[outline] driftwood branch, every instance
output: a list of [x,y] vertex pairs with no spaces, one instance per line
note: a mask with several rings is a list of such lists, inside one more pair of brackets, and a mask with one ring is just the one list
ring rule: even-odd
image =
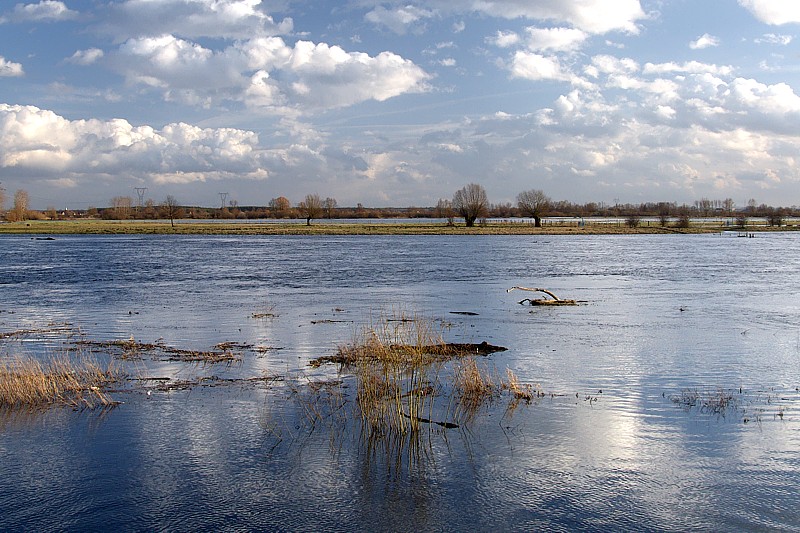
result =
[[520,290],[534,292],[541,292],[546,294],[550,296],[553,300],[560,301],[560,299],[554,294],[548,290],[540,288],[531,288],[515,286],[507,290],[507,292],[511,292],[513,290]]
[[549,300],[545,299],[540,299],[536,300],[527,298],[519,302],[521,304],[529,303],[531,305],[577,305],[576,300],[566,300],[558,298],[555,294],[548,290],[540,288],[531,288],[516,286],[506,290],[510,292],[513,290],[520,290],[534,292],[541,292],[553,298]]

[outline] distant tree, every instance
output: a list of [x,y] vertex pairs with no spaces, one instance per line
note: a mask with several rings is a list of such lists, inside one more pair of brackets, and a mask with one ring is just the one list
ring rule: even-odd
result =
[[755,214],[757,202],[754,198],[752,198],[748,200],[747,205],[747,213],[751,216]]
[[635,228],[639,227],[640,223],[640,216],[637,214],[631,213],[633,214],[629,214],[626,218],[626,225],[630,228]]
[[307,221],[307,225],[311,226],[311,220],[314,219],[319,218],[322,212],[322,202],[318,194],[308,194],[303,201],[298,204],[298,208],[302,215]]
[[27,218],[28,212],[29,197],[27,191],[20,189],[15,192],[14,199],[14,203],[12,208],[8,214],[8,221],[22,221]]
[[532,189],[518,194],[517,199],[518,207],[523,215],[534,218],[535,227],[541,227],[541,219],[551,207],[552,201],[542,190]]
[[489,205],[485,189],[480,184],[470,183],[455,193],[452,204],[453,208],[460,216],[464,218],[467,227],[473,227],[476,219],[486,216]]
[[6,192],[4,188],[0,186],[0,217],[2,214],[4,209],[6,198]]
[[767,211],[767,221],[769,226],[774,226],[779,227],[783,225],[784,221],[784,217],[783,210],[779,208],[769,208]]
[[143,218],[148,219],[153,219],[157,217],[156,207],[152,199],[147,199],[144,206],[143,214]]
[[436,218],[446,218],[448,226],[454,226],[454,221],[455,213],[453,209],[452,202],[446,199],[439,199],[437,203],[436,210]]
[[691,222],[689,213],[687,208],[684,206],[680,211],[677,218],[675,225],[676,227],[685,229],[690,227],[690,222]]
[[735,207],[735,202],[730,198],[726,198],[723,202],[723,207],[724,211],[729,215],[727,216],[731,216]]
[[127,196],[118,196],[111,199],[112,218],[119,220],[127,219],[130,217],[133,203],[132,197]]
[[746,212],[742,211],[741,211],[737,213],[736,218],[736,225],[742,228],[746,227],[748,223],[748,217]]
[[285,196],[281,196],[276,198],[271,199],[268,205],[273,217],[280,218],[288,216],[289,212],[291,209],[291,204],[289,200]]
[[53,206],[48,206],[47,209],[47,217],[51,220],[55,220],[58,218],[58,214],[55,207]]
[[324,201],[323,205],[325,210],[325,215],[327,219],[333,218],[333,210],[336,209],[338,204],[335,198],[327,197]]
[[166,218],[169,218],[172,227],[174,228],[174,219],[179,217],[182,211],[180,207],[176,198],[172,195],[168,195],[162,204],[162,210]]
[[658,210],[659,222],[662,227],[668,226],[670,217],[672,210],[670,204],[666,203],[659,203]]

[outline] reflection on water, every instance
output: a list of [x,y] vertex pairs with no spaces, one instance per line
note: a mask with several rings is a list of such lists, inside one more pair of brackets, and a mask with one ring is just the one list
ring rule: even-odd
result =
[[[0,530],[163,529],[383,530],[765,529],[797,530],[800,516],[796,486],[800,462],[800,308],[795,295],[800,276],[797,235],[776,233],[743,240],[724,235],[551,237],[317,237],[65,236],[49,242],[4,236],[0,242],[0,333],[28,332],[0,339],[0,356],[57,354],[79,339],[99,343],[126,339],[202,352],[226,342],[248,347],[234,365],[193,363],[148,356],[129,362],[133,376],[170,379],[145,383],[117,396],[125,403],[105,415],[57,409],[43,413],[3,412],[0,422]],[[523,384],[536,385],[546,396],[508,412],[508,396],[483,405],[457,429],[426,424],[415,434],[371,432],[349,413],[358,400],[355,378],[331,365],[310,368],[312,359],[332,354],[377,313],[397,305],[446,322],[448,342],[488,342],[510,348],[481,360],[501,376],[510,367]],[[504,291],[514,285],[545,287],[564,297],[588,302],[580,307],[531,309]],[[732,399],[723,410],[708,402],[727,395]],[[184,381],[189,387],[157,386]]]

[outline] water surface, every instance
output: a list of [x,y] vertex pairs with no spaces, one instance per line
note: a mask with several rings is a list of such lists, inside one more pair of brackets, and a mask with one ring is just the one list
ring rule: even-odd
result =
[[[203,366],[144,359],[134,364],[138,373],[172,378],[280,376],[277,382],[121,394],[122,406],[104,415],[58,409],[39,414],[4,413],[0,428],[0,530],[170,529],[373,530],[552,530],[600,529],[683,530],[799,530],[800,500],[795,489],[800,479],[800,303],[800,258],[796,233],[772,233],[742,240],[734,234],[617,236],[419,236],[357,237],[59,236],[52,242],[11,235],[0,238],[0,332],[39,331],[2,340],[0,356],[58,354],[76,337],[101,342],[128,338],[205,351],[220,342],[236,342],[264,349],[246,351],[240,364]],[[339,379],[336,367],[310,368],[308,362],[352,340],[354,330],[383,314],[417,313],[445,323],[447,341],[488,342],[509,348],[480,361],[500,373],[510,367],[524,383],[536,384],[548,396],[507,413],[507,397],[487,405],[467,428],[431,431],[415,460],[407,448],[373,447],[361,439],[353,425],[320,427],[309,432],[301,413],[309,382]],[[579,307],[533,308],[517,303],[532,294],[505,291],[515,285],[547,288],[562,297],[584,301]],[[734,406],[717,413],[673,403],[689,390],[711,397],[720,390],[734,394]]]

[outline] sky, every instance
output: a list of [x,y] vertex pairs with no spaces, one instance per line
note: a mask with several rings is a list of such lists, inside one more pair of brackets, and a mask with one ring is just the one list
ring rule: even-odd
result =
[[80,209],[108,206],[118,195],[138,199],[136,188],[146,188],[145,197],[159,203],[171,194],[183,205],[219,206],[224,201],[257,206],[284,195],[295,205],[309,193],[335,198],[340,206],[431,206],[471,182],[482,184],[491,203],[514,203],[518,192],[539,188],[555,200],[614,203],[666,202],[691,203],[702,198],[791,206],[800,204],[800,1],[796,0],[350,0],[46,0],[20,3],[0,1],[0,186],[6,190],[6,209],[16,189],[28,191],[32,208]]

